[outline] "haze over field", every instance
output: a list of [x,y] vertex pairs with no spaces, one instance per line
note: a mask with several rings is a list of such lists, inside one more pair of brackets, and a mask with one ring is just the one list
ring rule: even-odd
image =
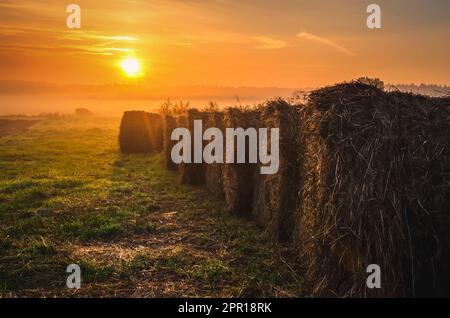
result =
[[200,105],[212,100],[225,104],[240,102],[254,103],[276,95],[288,96],[296,89],[307,89],[363,76],[378,77],[388,83],[419,83],[450,84],[449,38],[450,34],[450,2],[444,0],[422,1],[417,0],[377,1],[382,9],[382,30],[369,30],[366,25],[368,1],[288,0],[277,2],[266,0],[230,1],[226,0],[194,1],[163,0],[141,1],[118,0],[113,2],[105,0],[77,0],[81,8],[82,29],[69,30],[66,26],[66,4],[56,0],[3,0],[0,6],[0,113],[37,113],[45,111],[71,112],[74,107],[90,107],[99,111],[116,112],[131,108],[153,108],[167,98],[190,100]]
[[[181,298],[170,304],[181,313],[207,307],[206,315],[221,311],[206,299],[222,298],[228,311],[255,312],[276,298],[378,298],[450,297],[450,69],[450,0],[0,0],[0,298],[139,297],[160,299]],[[182,298],[205,298],[200,306]],[[238,300],[267,298],[268,302],[251,303]]]

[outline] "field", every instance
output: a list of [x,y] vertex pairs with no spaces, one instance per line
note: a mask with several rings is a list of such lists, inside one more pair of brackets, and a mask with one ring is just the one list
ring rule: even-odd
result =
[[0,137],[16,134],[21,132],[36,124],[39,120],[31,120],[9,119],[4,119],[0,118]]
[[[290,248],[274,244],[268,234],[251,221],[226,215],[223,211],[223,202],[213,198],[205,189],[178,185],[175,172],[165,171],[163,155],[120,155],[117,142],[119,118],[99,118],[81,119],[72,117],[58,120],[43,120],[21,134],[0,137],[0,296],[37,297],[63,296],[68,297],[98,296],[105,297],[230,297],[263,296],[293,297],[304,296],[299,268]],[[66,287],[66,267],[72,263],[80,265],[82,272],[82,289],[72,291]]]

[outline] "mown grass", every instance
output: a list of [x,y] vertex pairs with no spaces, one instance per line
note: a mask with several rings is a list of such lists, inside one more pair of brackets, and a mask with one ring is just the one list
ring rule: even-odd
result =
[[[181,186],[176,183],[176,173],[165,171],[161,155],[120,155],[117,147],[118,119],[93,118],[89,120],[67,119],[42,121],[22,135],[0,137],[0,295],[35,296],[196,296],[200,297],[223,296],[302,296],[301,280],[291,264],[283,259],[290,256],[290,250],[283,247],[275,247],[267,234],[250,222],[225,215],[222,202],[214,199],[204,189]],[[65,288],[66,266],[73,263],[81,265],[83,284],[78,292]]]

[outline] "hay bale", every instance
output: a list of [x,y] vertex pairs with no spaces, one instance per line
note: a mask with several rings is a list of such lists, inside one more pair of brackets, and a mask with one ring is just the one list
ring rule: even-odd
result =
[[[184,113],[184,115],[180,115],[176,117],[176,127],[179,128],[187,128],[187,117]],[[180,173],[181,168],[180,166],[182,165],[178,164],[177,167],[178,172]],[[175,144],[177,141],[174,142],[174,143]],[[180,179],[179,181],[181,181]]]
[[[255,183],[256,164],[252,164],[248,163],[248,145],[247,143],[246,164],[241,164],[236,163],[232,164],[224,164],[222,169],[225,200],[225,208],[228,213],[241,216],[251,216],[253,198]],[[258,127],[258,113],[255,111],[245,111],[235,108],[230,108],[224,115],[224,129],[229,128],[242,128],[246,129],[251,127],[256,128]]]
[[147,115],[149,120],[149,124],[150,134],[152,145],[152,150],[155,152],[159,152],[163,151],[164,147],[164,138],[163,123],[163,119],[161,115],[152,113],[148,113]]
[[177,128],[180,127],[187,127],[187,116],[185,115],[180,115],[176,117]]
[[[314,284],[312,291],[314,295],[371,297],[384,296],[422,296],[449,295],[450,282],[448,273],[444,268],[449,265],[450,191],[450,99],[439,99],[400,93],[387,93],[376,87],[357,82],[352,82],[324,88],[311,93],[307,105],[301,109],[300,124],[300,181],[301,189],[299,198],[297,240],[301,257],[307,265],[306,279]],[[366,269],[369,264],[379,264],[382,271],[382,289],[368,289],[366,285]]]
[[[223,164],[219,163],[212,163],[210,164],[205,164],[205,177],[207,188],[209,191],[219,198],[224,198],[223,176],[222,172]],[[217,128],[224,132],[223,125],[223,113],[219,112],[214,112],[209,114],[208,118],[206,123],[205,130],[212,127]]]
[[153,144],[150,132],[150,124],[148,114],[143,111],[126,111],[123,116],[120,124],[119,143],[121,152],[126,154],[137,153],[148,153],[153,151]]
[[[279,128],[279,169],[276,174],[266,175],[256,174],[255,192],[253,206],[253,214],[257,220],[269,230],[278,241],[285,241],[291,239],[293,236],[298,189],[299,176],[298,175],[298,160],[299,156],[297,144],[298,128],[298,108],[290,105],[282,99],[268,102],[261,110],[260,121],[261,128],[268,128],[269,132],[269,139],[268,149],[270,149],[270,128]],[[261,165],[262,164],[258,164],[258,172]]]
[[177,128],[177,118],[174,117],[170,115],[165,115],[164,118],[164,129],[163,127],[164,135],[164,147],[165,161],[165,165],[168,170],[177,170],[178,168],[178,164],[174,163],[171,157],[171,152],[173,147],[176,143],[176,141],[171,140],[171,135],[173,131],[173,130]]
[[182,119],[184,126],[178,126],[188,128],[191,134],[192,146],[191,152],[192,156],[192,163],[181,163],[179,166],[179,170],[180,176],[179,180],[180,184],[191,185],[201,185],[205,183],[205,163],[193,163],[194,159],[194,120],[202,120],[203,124],[208,115],[207,113],[201,112],[195,109],[192,109],[187,112],[187,116]]

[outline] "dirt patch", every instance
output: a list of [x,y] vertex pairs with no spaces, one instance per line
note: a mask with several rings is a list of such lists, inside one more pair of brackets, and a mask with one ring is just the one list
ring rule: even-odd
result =
[[0,137],[8,136],[9,135],[13,135],[21,133],[25,131],[39,122],[38,120],[18,120],[4,119],[0,119]]

